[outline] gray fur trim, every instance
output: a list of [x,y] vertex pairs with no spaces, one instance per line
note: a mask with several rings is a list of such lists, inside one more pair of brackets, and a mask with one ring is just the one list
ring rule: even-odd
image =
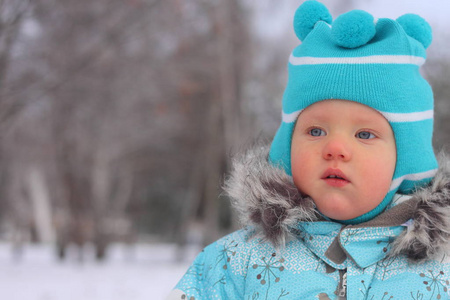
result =
[[418,200],[417,207],[412,217],[413,223],[393,242],[390,254],[391,256],[403,254],[413,261],[418,262],[433,258],[437,259],[448,253],[450,242],[450,161],[443,153],[439,155],[439,169],[434,179],[430,185],[417,191],[414,195],[414,199]]
[[[270,242],[276,247],[283,247],[293,236],[293,230],[299,221],[316,221],[321,219],[315,208],[313,201],[308,197],[302,196],[292,181],[292,177],[287,175],[284,171],[271,165],[268,161],[269,146],[257,146],[234,158],[231,174],[225,181],[224,188],[225,192],[231,199],[232,205],[238,212],[240,220],[244,226],[254,226],[258,236]],[[435,258],[447,252],[450,241],[450,162],[445,156],[441,154],[439,171],[430,185],[417,191],[412,197],[417,201],[417,208],[413,214],[414,223],[392,243],[390,255],[403,254],[415,261],[422,261],[429,258]]]
[[287,175],[284,171],[271,165],[268,161],[268,147],[263,147],[259,146],[246,152],[242,155],[233,159],[233,168],[231,174],[225,181],[224,189],[226,193],[231,199],[233,207],[238,211],[241,223],[246,226],[255,226],[261,234],[261,237],[271,242],[276,247],[284,246],[291,236],[291,230],[300,221],[311,221],[318,220],[313,201],[309,198],[302,196],[292,181],[292,177]]

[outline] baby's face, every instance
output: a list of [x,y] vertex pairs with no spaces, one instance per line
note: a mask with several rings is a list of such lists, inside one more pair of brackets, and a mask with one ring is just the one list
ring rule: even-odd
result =
[[337,220],[347,220],[355,218],[375,208],[384,198],[390,188],[396,163],[396,148],[394,134],[387,120],[375,110],[367,106],[354,102],[342,100],[326,100],[314,104],[308,107],[300,114],[292,137],[291,156],[291,166],[294,183],[300,191],[313,199],[319,211],[327,217]]

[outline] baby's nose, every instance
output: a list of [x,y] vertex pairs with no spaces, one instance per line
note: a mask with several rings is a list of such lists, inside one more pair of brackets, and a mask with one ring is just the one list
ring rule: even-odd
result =
[[335,159],[346,161],[348,161],[351,157],[351,152],[349,148],[349,145],[343,140],[337,139],[333,139],[328,142],[325,146],[323,150],[323,155],[324,159],[328,160]]

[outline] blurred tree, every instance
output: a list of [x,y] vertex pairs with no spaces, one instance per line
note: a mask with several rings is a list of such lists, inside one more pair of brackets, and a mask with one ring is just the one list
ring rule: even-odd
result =
[[[0,202],[0,222],[3,218],[12,225],[13,231],[12,237],[13,241],[13,248],[16,254],[20,254],[23,243],[27,238],[27,233],[30,226],[31,217],[27,208],[27,204],[24,200],[20,186],[16,184],[15,179],[19,176],[18,172],[10,173],[7,171],[12,169],[13,163],[9,158],[5,146],[5,138],[7,131],[11,126],[19,113],[25,105],[24,99],[18,97],[17,93],[20,87],[14,84],[20,76],[16,62],[16,56],[20,42],[19,38],[24,27],[25,21],[31,10],[31,5],[29,0],[4,0],[0,2],[0,138],[0,162],[2,165],[0,172],[0,187],[4,200]],[[18,197],[14,200],[9,197],[13,190]]]
[[[239,142],[239,135],[246,131],[241,102],[247,67],[246,53],[249,42],[243,16],[246,12],[236,0],[211,3],[204,1],[100,1],[85,3],[73,0],[45,0],[33,4],[33,13],[28,19],[35,33],[25,39],[23,53],[29,63],[23,71],[27,80],[17,80],[17,85],[23,85],[22,98],[33,100],[11,131],[10,142],[20,135],[26,138],[10,144],[8,151],[13,161],[26,158],[26,165],[16,165],[11,170],[21,170],[12,180],[19,186],[25,185],[26,174],[37,162],[45,179],[32,182],[48,182],[59,255],[64,258],[68,244],[74,243],[81,248],[87,242],[95,243],[98,258],[104,258],[108,244],[121,232],[132,237],[133,224],[146,231],[172,236],[190,224],[204,223],[210,233],[209,241],[216,238],[219,230],[219,195],[220,178],[227,165],[226,150]],[[15,149],[25,145],[30,149],[19,156]],[[21,191],[15,189],[10,197],[17,198]],[[174,215],[176,221],[165,216],[161,211]],[[185,239],[182,234],[175,237],[179,240]],[[41,134],[36,135],[36,128],[41,128]]]
[[15,73],[13,68],[11,66],[11,62],[14,56],[14,51],[17,51],[17,43],[25,20],[29,15],[31,8],[30,0],[4,0],[0,2],[0,98],[0,125],[2,129],[5,127],[18,112],[22,106],[13,93],[16,92],[13,88],[17,88],[11,82],[11,74]]

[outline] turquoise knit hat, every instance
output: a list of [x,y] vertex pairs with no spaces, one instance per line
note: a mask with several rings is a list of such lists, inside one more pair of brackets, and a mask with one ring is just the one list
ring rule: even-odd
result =
[[389,121],[394,133],[397,150],[397,162],[390,190],[380,204],[372,211],[356,218],[345,222],[352,224],[364,222],[381,213],[391,201],[395,193],[409,194],[419,187],[429,183],[437,171],[437,163],[432,146],[433,118],[433,95],[431,87],[421,75],[418,69],[426,60],[426,48],[430,45],[432,38],[431,28],[427,22],[419,16],[412,14],[407,14],[395,20],[385,18],[376,20],[366,11],[354,10],[340,16],[332,23],[332,18],[325,5],[313,0],[308,0],[299,7],[294,18],[294,28],[298,37],[302,42],[291,54],[288,65],[289,79],[283,96],[282,109],[282,122],[273,140],[269,155],[269,162],[285,170],[291,176],[291,142],[296,120],[303,109],[316,102],[328,99],[337,99],[348,100],[364,104],[380,112]]

